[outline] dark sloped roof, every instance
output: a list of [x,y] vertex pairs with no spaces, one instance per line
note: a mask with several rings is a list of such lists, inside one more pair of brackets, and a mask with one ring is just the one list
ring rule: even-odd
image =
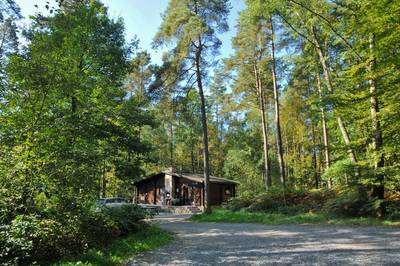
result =
[[[205,177],[201,174],[183,173],[177,173],[169,171],[160,171],[162,172],[155,173],[151,175],[145,177],[140,180],[139,180],[134,183],[139,183],[143,181],[147,180],[159,175],[164,174],[169,174],[173,176],[179,177],[191,180],[199,183],[203,183]],[[238,184],[238,182],[224,178],[212,176],[210,176],[210,183],[229,184],[234,184],[234,185]]]

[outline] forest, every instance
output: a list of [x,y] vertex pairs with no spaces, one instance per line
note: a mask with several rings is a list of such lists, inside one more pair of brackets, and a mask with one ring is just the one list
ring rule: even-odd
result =
[[[400,2],[387,0],[247,0],[236,21],[231,56],[219,58],[220,35],[230,30],[228,20],[233,3],[227,0],[170,0],[151,47],[141,47],[140,39],[126,40],[124,20],[111,18],[105,5],[100,0],[58,0],[56,5],[38,1],[45,11],[31,16],[29,25],[21,26],[21,9],[14,0],[0,0],[0,9],[0,262],[11,265],[35,261],[56,259],[131,232],[147,214],[138,209],[123,210],[136,222],[121,223],[122,214],[115,210],[104,214],[93,210],[94,201],[100,197],[120,196],[133,199],[133,182],[146,175],[173,166],[181,172],[204,174],[207,201],[209,176],[218,176],[238,181],[238,197],[232,201],[231,208],[267,211],[272,198],[275,204],[301,204],[318,194],[325,210],[342,215],[400,218]],[[162,63],[155,64],[150,55],[150,49],[163,50]],[[211,212],[211,206],[206,203],[206,212]]]

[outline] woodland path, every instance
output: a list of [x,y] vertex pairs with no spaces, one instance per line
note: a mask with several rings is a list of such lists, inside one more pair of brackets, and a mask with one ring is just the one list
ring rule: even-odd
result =
[[400,265],[400,229],[396,228],[349,226],[317,225],[275,225],[212,223],[195,223],[184,220],[189,216],[179,215],[166,215],[156,217],[153,222],[162,228],[172,232],[176,235],[175,240],[163,248],[136,256],[128,265],[275,265]]

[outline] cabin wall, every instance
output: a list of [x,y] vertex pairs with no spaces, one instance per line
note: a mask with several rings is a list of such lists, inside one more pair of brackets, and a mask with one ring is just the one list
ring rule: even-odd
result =
[[210,205],[220,205],[221,203],[221,188],[219,184],[211,183],[210,186]]
[[235,190],[234,185],[228,184],[211,183],[210,186],[210,204],[213,205],[220,205],[228,200],[232,197],[234,197],[234,192]]
[[164,176],[158,176],[140,183],[136,185],[137,189],[137,203],[142,204],[155,204],[159,205],[163,204],[163,192],[165,188]]
[[[167,174],[160,174],[149,179],[136,184],[137,192],[136,196],[138,204],[151,204],[164,205],[166,204],[165,199],[167,191],[171,193],[171,203],[174,205],[188,205],[203,206],[204,200],[204,184],[184,178]],[[232,184],[210,183],[210,204],[215,206],[220,205],[224,202],[235,196],[235,185]]]
[[176,201],[177,206],[178,205],[189,205],[202,206],[202,184],[184,178],[180,178],[174,177],[174,183],[173,181],[174,191],[173,196]]

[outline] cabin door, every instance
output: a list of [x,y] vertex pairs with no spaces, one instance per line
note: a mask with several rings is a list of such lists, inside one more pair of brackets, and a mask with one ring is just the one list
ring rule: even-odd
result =
[[187,186],[183,186],[183,192],[182,190],[183,196],[182,194],[183,198],[182,196],[183,203],[182,201],[183,205],[187,205],[188,204],[189,194],[188,188]]

